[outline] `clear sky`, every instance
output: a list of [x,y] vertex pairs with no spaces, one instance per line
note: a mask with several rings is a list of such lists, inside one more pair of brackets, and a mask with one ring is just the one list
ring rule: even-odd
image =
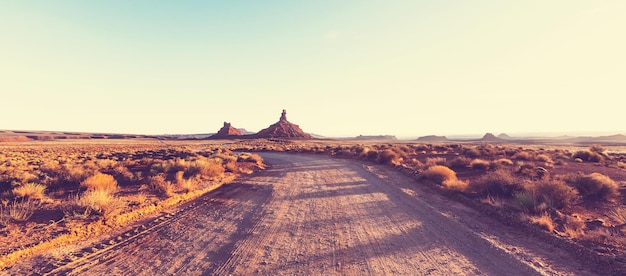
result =
[[500,133],[563,132],[599,131],[626,133],[624,102],[626,91],[626,1],[536,0],[512,1],[369,1],[365,0],[277,1],[61,1],[0,0],[0,129],[27,130],[56,130],[147,134],[216,132],[225,120],[237,127],[257,131],[277,121],[283,108],[288,110],[288,119],[308,132],[329,136],[388,134],[400,136]]

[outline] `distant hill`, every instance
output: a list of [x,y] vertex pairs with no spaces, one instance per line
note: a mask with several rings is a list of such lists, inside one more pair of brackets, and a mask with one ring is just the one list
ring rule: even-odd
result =
[[497,136],[498,138],[508,140],[513,139],[513,138],[505,133],[501,133],[501,134]]
[[431,135],[427,135],[429,136],[424,136],[417,138],[417,141],[426,142],[442,142],[451,141],[445,136],[441,136]]
[[357,140],[397,140],[397,137],[396,137],[392,135],[360,135],[354,138]]
[[495,136],[495,135],[491,133],[487,133],[478,141],[489,142],[502,142],[503,140],[504,139]]

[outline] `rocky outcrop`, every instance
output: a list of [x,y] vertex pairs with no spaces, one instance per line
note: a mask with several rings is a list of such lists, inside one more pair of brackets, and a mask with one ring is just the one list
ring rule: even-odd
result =
[[210,138],[214,139],[223,138],[231,138],[243,135],[241,131],[239,129],[232,127],[231,123],[225,122],[222,128],[215,134],[210,137]]
[[275,138],[298,139],[310,139],[313,137],[309,134],[304,132],[299,126],[288,121],[286,115],[286,111],[284,109],[278,122],[271,125],[267,128],[260,131],[253,136],[256,138]]

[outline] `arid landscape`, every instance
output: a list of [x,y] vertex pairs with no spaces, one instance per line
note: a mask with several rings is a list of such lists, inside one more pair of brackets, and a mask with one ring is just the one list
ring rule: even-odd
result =
[[108,139],[8,142],[0,143],[0,181],[2,192],[1,264],[4,272],[10,274],[102,274],[139,275],[264,274],[403,274],[618,275],[626,272],[626,199],[626,151],[621,146],[525,145],[477,142],[434,144],[406,141],[292,140],[280,139],[180,140]]
[[31,0],[0,2],[0,111],[0,275],[626,275],[626,128],[622,122],[626,67],[626,1],[535,0],[515,1],[198,1],[130,1]]

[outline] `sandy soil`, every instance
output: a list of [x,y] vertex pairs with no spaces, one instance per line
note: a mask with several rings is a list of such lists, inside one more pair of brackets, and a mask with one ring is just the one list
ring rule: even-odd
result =
[[611,271],[594,271],[570,253],[542,242],[518,230],[500,223],[464,206],[422,189],[418,183],[390,168],[352,160],[335,159],[322,155],[306,155],[275,153],[262,153],[269,169],[222,188],[180,208],[157,218],[98,241],[62,248],[52,254],[41,255],[17,265],[4,272],[8,274],[131,275],[199,275],[203,274],[264,275],[288,274],[307,275],[386,275],[390,274],[417,275],[580,275],[607,274]]

